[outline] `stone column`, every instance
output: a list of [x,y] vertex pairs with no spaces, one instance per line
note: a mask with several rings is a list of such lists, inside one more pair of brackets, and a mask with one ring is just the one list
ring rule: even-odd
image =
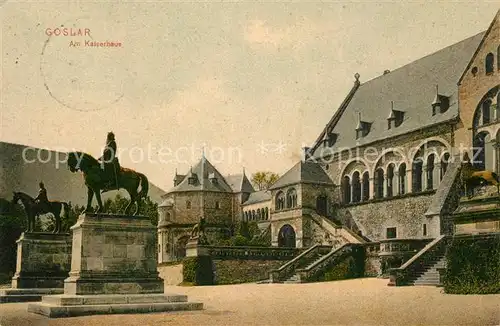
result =
[[374,179],[373,177],[371,178],[369,178],[369,199],[374,199],[375,190],[375,186]]
[[383,196],[384,198],[387,197],[387,174],[384,173],[383,178],[384,178],[383,181]]
[[422,190],[423,191],[427,190],[428,183],[428,179],[427,176],[428,172],[427,165],[423,165],[422,168],[421,182],[422,188],[421,186]]
[[354,198],[355,184],[353,181],[354,180],[351,180],[350,189],[350,203],[353,203],[354,202]]
[[393,181],[393,196],[396,196],[400,194],[399,183],[399,172],[397,171],[394,172]]
[[360,202],[363,202],[364,200],[363,195],[364,197],[364,185],[363,178],[361,178],[360,183]]

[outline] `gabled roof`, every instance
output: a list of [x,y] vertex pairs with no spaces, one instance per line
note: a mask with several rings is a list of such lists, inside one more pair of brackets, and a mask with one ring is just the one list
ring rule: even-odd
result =
[[484,34],[480,42],[476,48],[476,50],[470,59],[458,82],[458,85],[460,85],[467,72],[468,72],[474,62],[477,55],[485,41],[485,40],[491,31],[496,21],[497,22],[498,22],[500,15],[500,9],[499,9],[496,14],[494,18],[490,24],[488,28]]
[[226,176],[225,178],[227,182],[231,188],[234,193],[238,193],[242,192],[247,193],[251,193],[255,192],[255,191],[251,183],[248,179],[246,175],[247,174],[242,173],[244,174],[230,175]]
[[262,190],[255,192],[251,193],[248,199],[241,205],[249,205],[262,202],[269,201],[271,200],[271,195],[270,191],[266,190]]
[[[229,185],[225,179],[213,165],[204,157],[189,171],[184,178],[181,183],[169,190],[168,193],[176,192],[197,191],[203,191],[224,192],[233,193],[232,189]],[[190,177],[196,177],[196,182],[193,184],[189,184]],[[211,181],[209,177],[211,174],[218,180],[215,183]]]
[[333,185],[332,181],[318,163],[300,161],[275,182],[269,189],[271,190],[287,186],[288,185],[303,183],[324,184],[328,184]]
[[[331,131],[339,135],[333,148],[351,148],[418,130],[424,127],[452,120],[458,117],[458,92],[457,83],[464,68],[480,42],[485,32],[483,32],[383,75],[362,84],[353,92],[348,95],[352,97],[339,111],[334,116],[335,123]],[[391,108],[391,101],[394,101],[394,106],[405,113],[404,119],[400,127],[388,129],[385,113]],[[439,85],[439,93],[449,97],[450,106],[446,112],[437,114],[433,116],[431,104],[436,94],[436,85]],[[355,130],[358,117],[358,112],[362,112],[363,120],[372,122],[370,131],[366,136],[356,140]],[[323,135],[323,131],[313,148],[317,149]],[[321,151],[316,149],[313,156],[318,158]]]

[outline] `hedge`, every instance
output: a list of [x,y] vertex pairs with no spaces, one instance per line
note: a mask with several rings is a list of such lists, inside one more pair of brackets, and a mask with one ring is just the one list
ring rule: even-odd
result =
[[500,233],[492,236],[479,236],[455,237],[452,241],[446,253],[447,266],[443,282],[445,292],[453,294],[485,294],[500,293]]
[[200,256],[196,257],[188,257],[183,260],[183,283],[191,283],[194,285],[214,285],[214,280],[213,263],[211,257],[207,256]]

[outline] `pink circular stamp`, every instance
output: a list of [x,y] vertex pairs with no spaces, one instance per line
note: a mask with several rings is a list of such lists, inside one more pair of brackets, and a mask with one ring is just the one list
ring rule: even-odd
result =
[[125,55],[123,40],[114,39],[104,24],[100,25],[88,17],[80,17],[69,22],[51,26],[46,26],[43,31],[47,38],[42,47],[40,58],[40,72],[46,91],[56,102],[65,107],[74,110],[87,112],[108,109],[118,102],[124,95],[123,90],[124,82],[127,78],[127,74],[123,68]]

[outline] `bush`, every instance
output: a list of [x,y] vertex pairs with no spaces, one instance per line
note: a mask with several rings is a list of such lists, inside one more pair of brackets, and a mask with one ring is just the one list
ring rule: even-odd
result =
[[237,235],[231,239],[231,245],[234,246],[246,246],[249,244],[249,240],[245,237],[239,234]]
[[4,215],[0,216],[0,272],[2,280],[9,279],[13,275],[16,266],[17,252],[17,245],[16,241],[24,230],[25,228],[25,218],[21,212],[15,210],[8,213],[13,215]]
[[453,239],[446,253],[447,266],[443,282],[445,292],[456,294],[485,294],[500,293],[500,234],[495,236],[481,236],[457,237]]
[[200,256],[198,257],[188,257],[183,260],[183,283],[191,283],[194,285],[214,285],[214,276],[212,260],[209,256]]

